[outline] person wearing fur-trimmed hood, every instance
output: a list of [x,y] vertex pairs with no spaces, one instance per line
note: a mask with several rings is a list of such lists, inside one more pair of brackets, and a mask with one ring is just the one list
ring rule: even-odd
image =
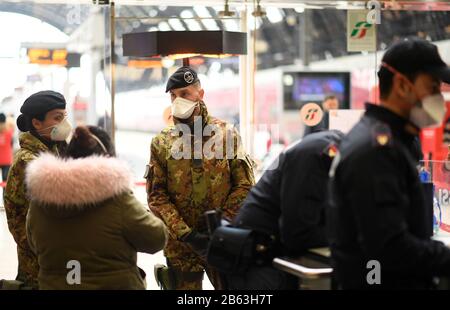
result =
[[43,154],[29,165],[26,172],[26,182],[31,202],[27,218],[27,234],[31,249],[36,253],[40,266],[38,279],[40,289],[146,289],[145,273],[137,267],[137,252],[155,253],[163,248],[167,239],[167,231],[162,221],[156,217],[134,197],[131,191],[132,176],[126,163],[114,157],[114,148],[107,133],[98,127],[77,127],[67,150],[68,158],[58,158],[50,154]]

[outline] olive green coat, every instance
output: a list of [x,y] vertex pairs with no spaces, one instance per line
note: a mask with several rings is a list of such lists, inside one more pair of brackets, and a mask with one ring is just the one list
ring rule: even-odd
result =
[[43,155],[28,165],[26,181],[31,199],[31,203],[27,218],[27,228],[28,240],[32,249],[37,255],[40,267],[38,280],[40,289],[144,289],[147,285],[137,266],[137,252],[155,253],[164,247],[167,237],[167,231],[162,221],[156,217],[134,197],[131,191],[132,177],[125,163],[115,158],[100,157],[96,156],[73,160],[63,160],[50,155]]

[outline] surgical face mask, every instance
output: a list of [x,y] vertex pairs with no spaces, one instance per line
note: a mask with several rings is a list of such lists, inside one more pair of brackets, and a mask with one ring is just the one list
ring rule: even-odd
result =
[[446,107],[444,98],[442,94],[432,94],[434,95],[429,95],[423,98],[420,103],[415,106],[411,111],[410,116],[410,121],[420,128],[433,127],[441,125],[445,116],[446,112]]
[[172,103],[172,115],[177,118],[180,119],[188,119],[193,114],[194,110],[198,103],[181,97],[176,97],[174,101]]
[[55,125],[39,130],[39,132],[42,132],[48,129],[48,128],[52,128],[52,130],[50,134],[50,137],[52,141],[64,141],[69,138],[70,135],[72,131],[72,125],[71,125],[66,116],[59,124]]

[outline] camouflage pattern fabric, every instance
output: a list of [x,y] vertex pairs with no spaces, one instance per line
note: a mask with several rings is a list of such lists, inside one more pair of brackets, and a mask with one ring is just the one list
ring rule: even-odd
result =
[[[226,139],[223,140],[223,151],[224,155],[222,159],[213,158],[191,159],[174,159],[172,147],[180,137],[174,134],[175,126],[169,126],[153,139],[151,145],[151,156],[146,175],[149,208],[163,220],[168,228],[170,236],[164,252],[167,259],[180,261],[185,263],[176,263],[184,271],[198,272],[205,269],[205,264],[191,249],[188,245],[180,241],[181,237],[195,229],[201,232],[206,232],[206,225],[203,214],[207,210],[222,210],[225,217],[232,219],[238,212],[240,205],[255,182],[253,171],[253,162],[243,150],[237,130],[233,128],[228,132],[228,136],[234,141],[233,148],[234,156],[229,159],[225,156],[226,144]],[[210,136],[202,137],[201,142],[204,146],[209,140],[218,135],[226,136],[230,125],[220,120],[208,116],[206,106],[201,102],[201,112],[205,125],[215,125],[219,130]],[[196,147],[192,142],[192,153]]]
[[56,145],[51,150],[41,141],[29,132],[21,133],[19,138],[20,148],[15,154],[13,163],[8,175],[6,187],[4,193],[4,205],[9,229],[17,245],[18,265],[18,273],[17,280],[24,282],[25,286],[36,288],[38,287],[37,279],[39,268],[37,258],[30,248],[27,240],[26,231],[26,218],[29,206],[29,200],[26,193],[25,182],[25,169],[28,163],[36,158],[41,152],[46,152],[59,153]]

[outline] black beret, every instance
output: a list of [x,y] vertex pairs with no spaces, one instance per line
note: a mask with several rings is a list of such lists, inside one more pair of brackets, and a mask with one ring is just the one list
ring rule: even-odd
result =
[[173,89],[181,88],[189,86],[198,81],[199,81],[197,74],[193,69],[187,66],[184,66],[179,68],[176,72],[171,75],[167,83],[166,88],[166,92],[167,92]]
[[17,121],[17,125],[20,131],[28,131],[32,128],[29,128],[29,120],[38,116],[43,115],[48,112],[55,109],[65,109],[66,103],[64,96],[60,93],[49,90],[45,91],[41,91],[34,94],[27,98],[23,104],[20,110],[22,114],[18,117]]

